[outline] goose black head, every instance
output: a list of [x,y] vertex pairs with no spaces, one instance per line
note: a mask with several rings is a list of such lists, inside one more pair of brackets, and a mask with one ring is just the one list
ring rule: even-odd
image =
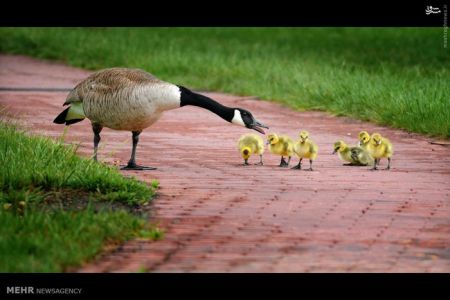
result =
[[264,130],[261,128],[265,128],[267,129],[270,127],[268,127],[257,120],[256,120],[250,112],[244,109],[239,108],[235,108],[233,117],[231,121],[231,123],[246,127],[246,128],[253,129],[263,134],[265,134]]

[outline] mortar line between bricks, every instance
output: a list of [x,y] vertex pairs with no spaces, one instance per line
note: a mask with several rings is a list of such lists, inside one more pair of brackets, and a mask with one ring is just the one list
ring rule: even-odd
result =
[[[325,219],[327,217],[331,214],[330,212],[330,211],[334,212],[332,214],[334,214],[337,207],[341,205],[342,202],[346,200],[347,196],[348,196],[352,190],[348,189],[344,196],[340,197],[331,208],[327,210],[321,218],[321,220]],[[325,255],[325,253],[327,253],[335,247],[338,242],[338,241],[334,242],[333,240],[332,242],[329,246],[329,248],[327,251],[323,250],[320,252],[317,258],[317,264],[321,264],[320,263]],[[316,267],[312,266],[309,266],[303,271],[307,273],[314,271]],[[312,230],[310,235],[313,235],[316,230],[320,227],[318,226]]]
[[[425,220],[421,228],[417,230],[416,229],[414,236],[411,238],[413,242],[415,238],[416,239],[419,240],[419,235],[423,234],[424,230],[430,222],[430,221],[433,216],[437,211],[439,207],[442,207],[443,203],[443,201],[441,201],[431,210],[430,215]],[[398,261],[399,261],[403,254],[405,254],[407,250],[410,246],[409,245],[405,243],[401,249],[397,252],[395,261],[392,263],[388,269],[388,271],[392,271],[398,265]],[[423,272],[427,272],[427,270],[423,270]]]

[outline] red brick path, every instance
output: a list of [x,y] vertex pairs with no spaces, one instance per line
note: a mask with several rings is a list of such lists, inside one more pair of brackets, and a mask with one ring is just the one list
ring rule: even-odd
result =
[[[116,250],[81,268],[79,272],[135,272],[144,268],[152,272],[450,272],[450,147],[430,144],[429,138],[350,119],[334,117],[321,112],[296,112],[277,104],[241,97],[212,93],[207,94],[226,105],[247,108],[259,119],[271,126],[271,132],[279,132],[296,137],[300,129],[307,129],[320,148],[314,172],[278,169],[279,158],[267,153],[264,157],[265,165],[244,167],[236,147],[238,137],[249,130],[229,124],[205,110],[189,107],[167,112],[157,123],[142,134],[137,154],[139,163],[158,167],[157,171],[128,173],[147,181],[158,178],[161,188],[153,204],[155,220],[167,231],[162,241],[132,240]],[[1,55],[0,60],[0,86],[71,87],[90,72],[54,63],[45,62],[19,56]],[[52,123],[53,118],[61,111],[66,92],[0,92],[0,103],[23,120],[32,131],[51,137],[58,137],[64,128]],[[366,167],[344,167],[336,156],[331,155],[333,142],[341,138],[353,144],[360,129],[379,132],[393,140],[395,151],[391,171],[370,172]],[[130,154],[130,133],[104,129],[98,158],[106,163],[118,160],[125,164]],[[68,142],[81,142],[80,152],[89,156],[92,152],[92,135],[89,122],[85,121],[71,126],[67,136]]]

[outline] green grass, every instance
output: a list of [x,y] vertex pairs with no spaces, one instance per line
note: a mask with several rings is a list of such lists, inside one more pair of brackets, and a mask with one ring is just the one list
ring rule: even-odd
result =
[[154,191],[151,187],[139,181],[126,179],[119,173],[116,167],[100,164],[90,159],[85,159],[76,155],[77,146],[66,146],[61,142],[55,142],[48,138],[27,135],[20,133],[16,127],[5,123],[0,123],[0,187],[3,201],[18,201],[27,200],[26,192],[31,190],[42,195],[49,191],[62,188],[79,189],[90,193],[97,198],[110,201],[118,201],[131,205],[145,203],[153,196]]
[[443,28],[437,28],[1,28],[0,33],[0,51],[60,60],[75,66],[91,69],[118,66],[136,67],[143,68],[165,80],[203,90],[223,91],[243,95],[256,95],[263,99],[278,101],[300,110],[322,110],[434,136],[450,138],[450,63],[449,50],[443,47]]
[[62,141],[54,141],[48,138],[29,136],[12,124],[0,119],[0,272],[60,272],[79,265],[99,253],[106,245],[121,242],[135,236],[154,239],[162,238],[162,232],[144,221],[143,217],[129,212],[131,207],[149,202],[154,194],[158,183],[154,181],[151,185],[121,176],[118,170],[77,156],[75,147],[64,146]]
[[88,258],[92,258],[108,243],[123,241],[139,234],[139,229],[143,227],[143,220],[123,211],[109,212],[94,212],[91,208],[76,212],[59,210],[49,213],[34,209],[22,217],[4,211],[0,212],[0,250],[2,254],[0,258],[0,272],[60,272],[65,270],[69,267],[77,266]]

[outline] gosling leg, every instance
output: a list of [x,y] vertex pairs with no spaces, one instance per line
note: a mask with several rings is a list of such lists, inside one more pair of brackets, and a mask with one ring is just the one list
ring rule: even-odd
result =
[[255,165],[263,165],[263,159],[261,154],[260,156],[260,162],[259,163],[255,163]]
[[391,159],[392,158],[388,157],[388,167],[387,165],[386,170],[390,170]]
[[94,155],[93,157],[94,161],[98,161],[97,158],[98,146],[101,139],[100,134],[103,128],[101,125],[94,123],[92,123],[92,127],[94,134]]
[[244,166],[249,165],[248,160],[249,159],[244,159],[244,165],[243,163]]
[[291,159],[291,155],[290,157],[289,155],[288,160],[284,166],[282,167],[289,167],[289,166]]
[[313,162],[310,158],[309,163],[310,161],[310,168],[307,170],[312,171],[313,171],[312,166],[312,162]]
[[370,170],[378,170],[377,165],[379,162],[378,158],[377,160],[376,158],[374,161],[374,167]]
[[300,158],[299,163],[295,166],[290,169],[296,169],[301,170],[301,166],[302,158]]
[[149,167],[137,165],[135,159],[136,155],[136,151],[137,145],[139,141],[139,136],[141,132],[142,131],[133,131],[132,134],[132,154],[127,166],[122,167],[121,170],[156,170],[156,168],[154,167]]
[[279,167],[284,167],[286,165],[286,161],[285,161],[283,156],[282,155]]

